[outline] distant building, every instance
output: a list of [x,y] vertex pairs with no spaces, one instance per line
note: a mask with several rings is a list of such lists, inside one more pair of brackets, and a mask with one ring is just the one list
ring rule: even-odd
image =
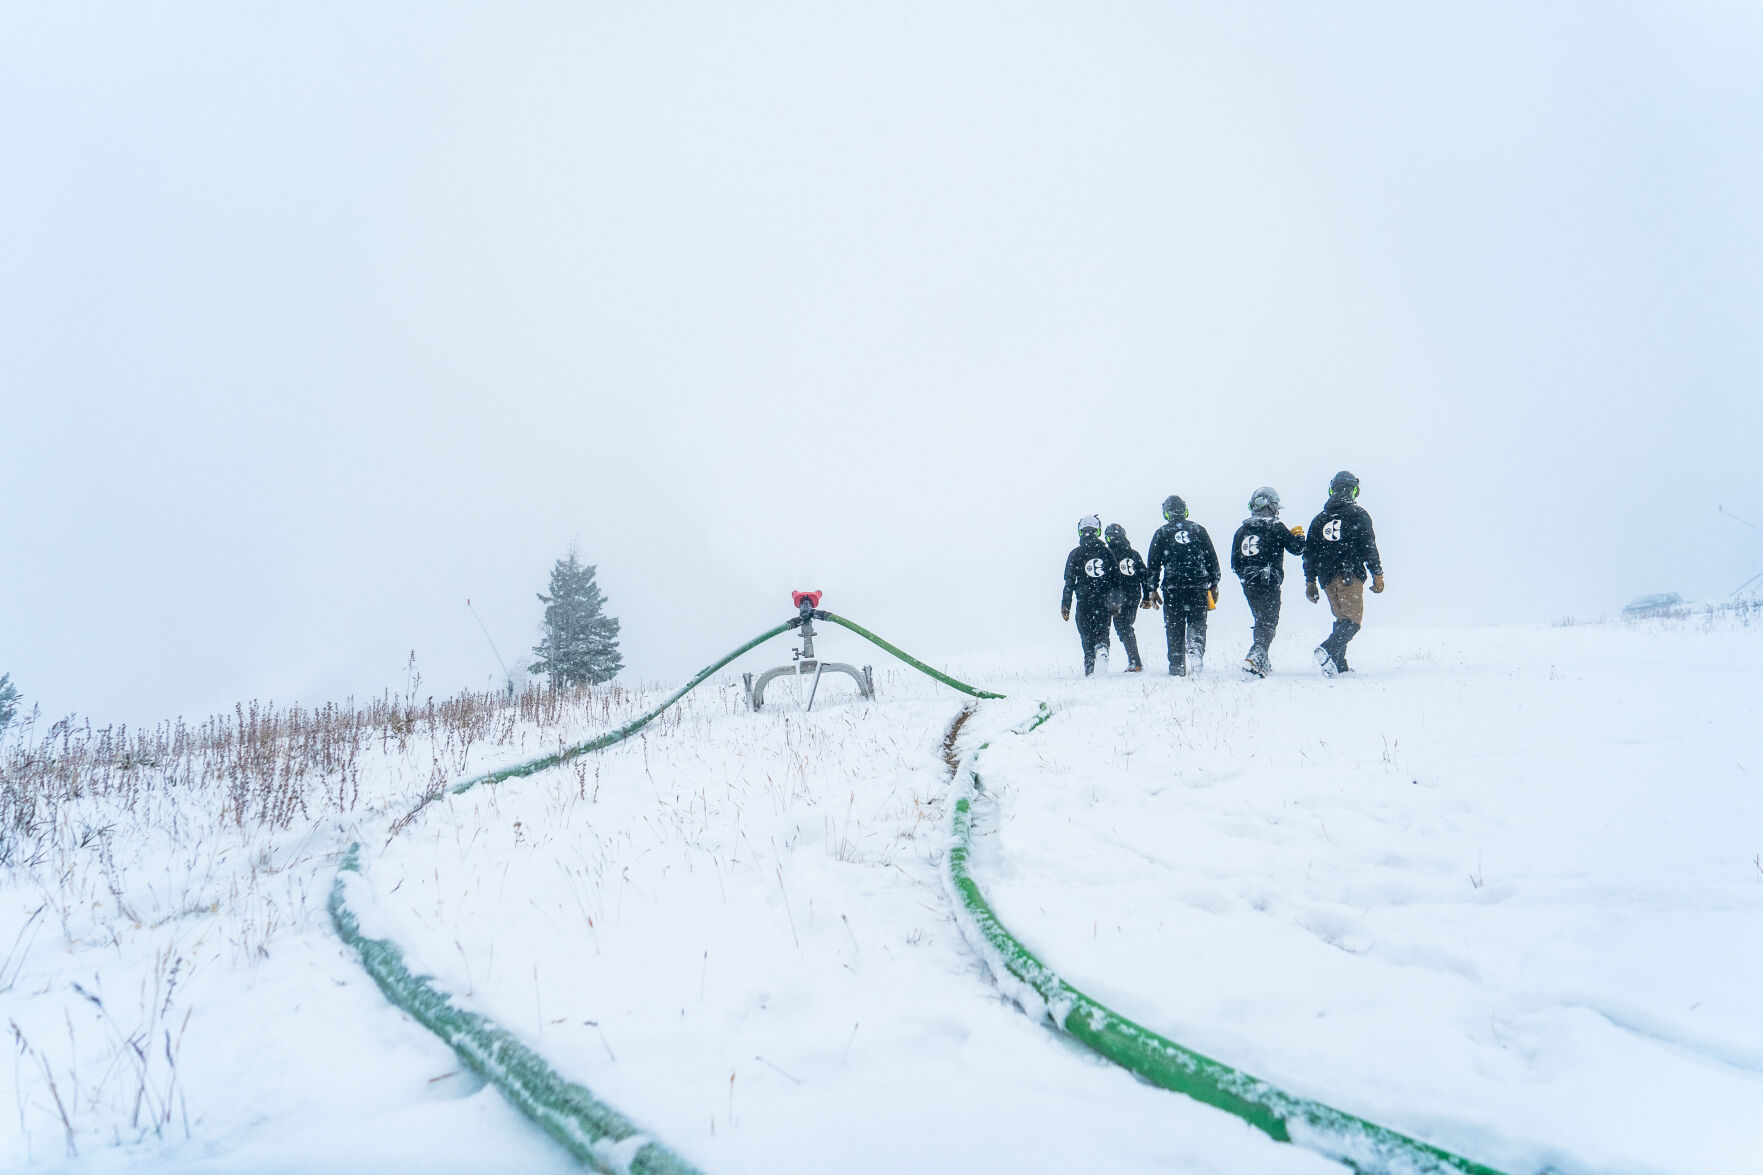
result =
[[1635,619],[1669,615],[1683,607],[1685,601],[1678,593],[1658,593],[1638,597],[1625,606],[1620,614],[1625,618]]

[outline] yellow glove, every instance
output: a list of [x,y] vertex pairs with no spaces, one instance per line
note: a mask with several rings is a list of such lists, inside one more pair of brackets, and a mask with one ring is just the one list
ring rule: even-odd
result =
[[1302,525],[1294,525],[1290,527],[1291,533],[1295,536],[1300,538],[1304,536],[1304,529]]
[[1313,603],[1319,602],[1320,596],[1318,587],[1315,581],[1310,581],[1306,583],[1305,594],[1308,600]]
[[1385,588],[1384,576],[1380,574],[1373,577],[1373,581],[1371,587],[1371,591],[1376,594],[1381,594]]
[[1214,591],[1208,590],[1207,594],[1208,606],[1208,610],[1215,610],[1217,603],[1217,596]]

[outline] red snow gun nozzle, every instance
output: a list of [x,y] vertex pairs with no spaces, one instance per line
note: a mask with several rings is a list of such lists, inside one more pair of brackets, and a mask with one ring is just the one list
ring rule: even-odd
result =
[[819,590],[811,591],[792,591],[792,602],[798,609],[801,616],[806,619],[813,611],[819,607],[823,592]]

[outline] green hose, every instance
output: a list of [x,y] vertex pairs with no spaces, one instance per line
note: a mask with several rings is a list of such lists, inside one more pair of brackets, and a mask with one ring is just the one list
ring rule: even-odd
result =
[[[951,842],[945,876],[967,937],[989,962],[1029,989],[1056,1025],[1104,1057],[1155,1084],[1230,1112],[1278,1141],[1300,1143],[1364,1172],[1472,1175],[1501,1175],[1495,1170],[1324,1105],[1295,1096],[1169,1040],[1116,1013],[1075,989],[1039,960],[1002,925],[970,873],[972,792],[957,797],[951,810]],[[358,847],[352,845],[333,886],[329,907],[339,935],[356,950],[387,998],[447,1041],[469,1066],[497,1085],[518,1107],[579,1157],[602,1171],[626,1170],[657,1175],[695,1175],[694,1169],[653,1141],[582,1086],[564,1081],[538,1055],[484,1016],[459,1010],[426,977],[410,975],[397,944],[364,937],[344,900],[344,874],[359,874]],[[800,616],[764,632],[703,669],[649,711],[610,732],[527,762],[482,773],[451,788],[452,794],[541,771],[630,738],[724,666],[768,640],[801,625]],[[843,626],[932,678],[977,699],[1004,699],[936,670],[863,627],[836,614],[815,609],[813,616]],[[983,789],[977,766],[984,744],[967,760],[973,793]],[[1044,702],[1034,719],[1017,733],[1029,733],[1052,716]]]
[[[1098,1053],[1152,1083],[1231,1113],[1279,1142],[1294,1142],[1347,1163],[1359,1172],[1410,1175],[1501,1175],[1496,1170],[1319,1103],[1301,1098],[1169,1040],[1102,1005],[1063,980],[1005,928],[975,882],[970,869],[973,794],[984,790],[977,762],[990,743],[980,745],[965,765],[972,786],[952,804],[945,881],[954,897],[962,930],[996,973],[1000,968],[1033,994],[1018,999],[1028,1009],[1038,1002],[1054,1024]],[[1035,718],[1015,733],[1028,734],[1051,718],[1051,709],[1042,702]]]
[[[485,1016],[457,1008],[429,977],[411,974],[400,948],[390,940],[366,938],[346,901],[346,878],[360,875],[359,844],[350,845],[333,883],[328,907],[338,936],[354,950],[386,998],[444,1040],[468,1066],[497,1087],[517,1107],[579,1159],[607,1175],[698,1175],[697,1170],[650,1138],[584,1086],[565,1080],[535,1051]],[[456,795],[477,786],[531,775],[630,738],[720,669],[766,641],[803,624],[800,616],[760,634],[706,667],[648,711],[615,730],[527,762],[479,774],[449,789]],[[944,675],[852,623],[827,615],[936,679],[975,697],[1000,698]]]
[[[797,617],[764,632],[704,668],[653,708],[623,726],[589,740],[530,761],[480,774],[450,788],[452,794],[460,794],[478,785],[527,776],[628,739],[723,667],[768,640],[800,626],[803,620]],[[832,613],[816,610],[814,616],[841,625],[887,651],[914,668],[959,691],[980,699],[1002,699],[1004,695],[981,690],[939,671],[856,623]]]
[[892,654],[909,665],[939,681],[971,696],[983,699],[1003,699],[1005,695],[981,690],[948,676],[906,653],[897,647],[858,624],[831,612],[816,610],[815,615],[842,626],[859,635]]
[[500,782],[510,778],[523,777],[551,768],[585,754],[624,741],[642,729],[689,692],[699,686],[715,672],[764,642],[796,627],[801,623],[798,618],[777,626],[752,639],[703,669],[652,709],[621,727],[592,739],[524,763],[487,772],[471,778],[450,789],[453,794],[460,794],[480,784]]
[[350,845],[334,881],[328,908],[339,937],[358,952],[364,967],[388,999],[446,1042],[468,1067],[496,1086],[512,1103],[583,1162],[606,1175],[698,1175],[697,1169],[642,1133],[636,1126],[581,1085],[566,1080],[513,1034],[482,1015],[459,1008],[425,976],[412,974],[399,947],[389,940],[367,938],[345,902],[346,878],[359,875],[359,845]]

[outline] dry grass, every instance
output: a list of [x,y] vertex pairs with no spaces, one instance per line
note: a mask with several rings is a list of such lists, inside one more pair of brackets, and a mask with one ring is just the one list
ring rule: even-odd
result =
[[[432,762],[427,774],[450,780],[468,772],[473,747],[517,748],[550,732],[587,729],[624,720],[635,712],[631,691],[615,686],[563,689],[535,686],[516,694],[468,691],[439,701],[382,697],[358,706],[353,700],[311,708],[253,701],[193,725],[181,718],[146,729],[105,726],[70,717],[51,723],[39,738],[35,712],[10,729],[0,747],[0,868],[31,863],[45,829],[54,827],[68,808],[83,800],[101,800],[121,818],[153,818],[163,812],[162,801],[197,795],[213,800],[214,817],[236,829],[281,829],[355,811],[361,800],[361,756],[376,751],[386,759],[407,756],[418,743]],[[83,830],[81,840],[106,834],[109,828]]]
[[[139,730],[68,718],[43,726],[39,715],[20,716],[0,739],[0,895],[0,990],[14,1053],[19,1134],[37,1158],[51,1129],[68,1154],[188,1129],[178,1059],[185,1027],[202,1034],[201,984],[190,985],[191,975],[222,974],[268,960],[285,937],[322,928],[328,869],[348,840],[382,833],[423,794],[497,762],[531,758],[628,720],[654,701],[654,691],[610,685],[557,690],[539,685],[517,694],[469,691],[443,699],[392,696],[311,707],[252,702],[195,723],[179,719]],[[595,783],[570,776],[570,791],[587,797]]]
[[[0,1143],[0,1167],[10,1158],[176,1137],[186,1124],[200,1137],[215,1093],[178,1070],[186,1024],[194,1055],[204,1054],[227,1013],[210,1007],[254,971],[279,984],[278,965],[304,936],[327,934],[324,897],[338,853],[353,839],[376,845],[437,791],[494,766],[529,760],[626,723],[662,698],[660,688],[607,686],[418,698],[415,672],[404,694],[312,707],[250,702],[196,723],[180,719],[141,729],[21,715],[0,739],[0,895],[0,1025],[12,1025],[19,1144]],[[644,895],[627,881],[624,867],[652,852],[723,883],[755,869],[777,887],[804,936],[815,923],[814,894],[800,889],[791,854],[818,839],[838,864],[892,868],[903,854],[938,851],[940,842],[915,840],[921,827],[937,827],[936,790],[855,785],[908,774],[941,730],[875,729],[863,704],[804,716],[779,702],[775,712],[747,717],[740,687],[731,680],[701,687],[614,752],[579,758],[522,784],[518,802],[501,786],[466,793],[458,805],[483,810],[466,825],[421,814],[401,840],[454,833],[460,854],[545,852],[543,871],[563,902],[561,910],[598,948],[604,929]],[[654,801],[642,819],[609,837],[601,828],[602,772],[627,807],[632,786]],[[877,673],[890,698],[931,690],[914,672]],[[494,952],[464,978],[466,990],[493,975]],[[516,803],[519,819],[504,819],[503,803]],[[835,788],[826,767],[841,764]]]

